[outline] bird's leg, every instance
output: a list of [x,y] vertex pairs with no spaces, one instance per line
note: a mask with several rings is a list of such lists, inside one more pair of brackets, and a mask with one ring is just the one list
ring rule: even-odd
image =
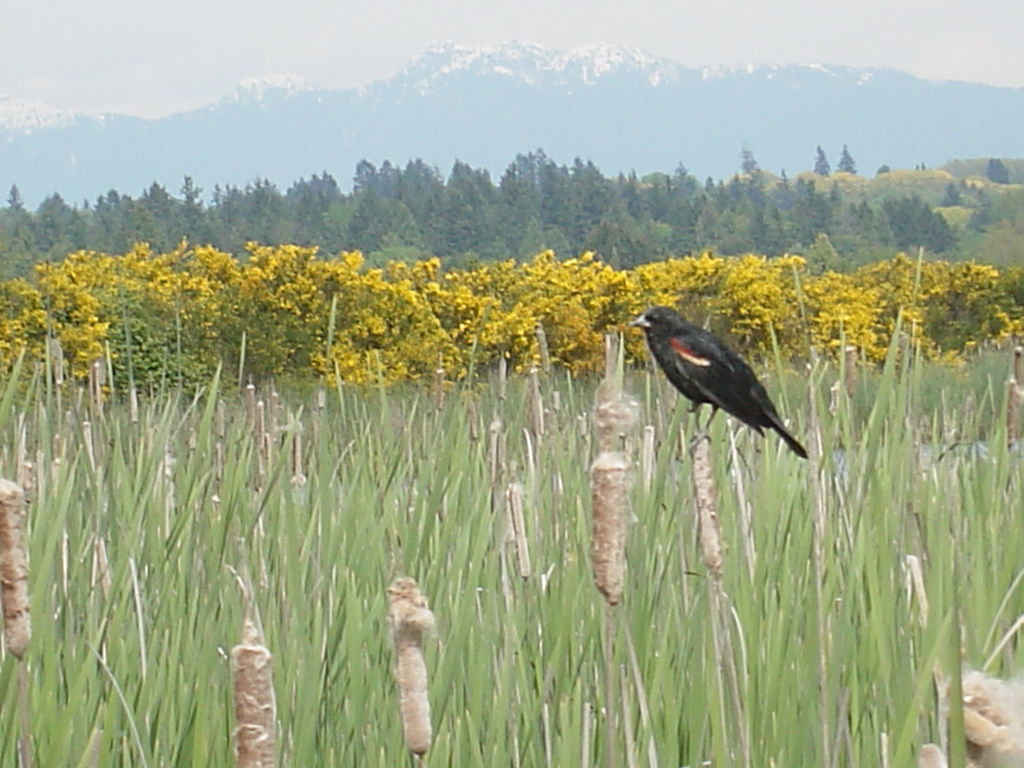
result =
[[[697,418],[698,432],[692,439],[689,446],[691,450],[703,439],[710,439],[709,427],[718,410],[718,406],[712,403],[712,410],[708,420],[702,429],[700,429],[699,416]],[[696,411],[700,404],[694,406],[690,411]]]
[[708,420],[704,427],[703,432],[707,433],[709,431],[711,422],[712,422],[719,409],[718,405],[712,404],[712,410]]

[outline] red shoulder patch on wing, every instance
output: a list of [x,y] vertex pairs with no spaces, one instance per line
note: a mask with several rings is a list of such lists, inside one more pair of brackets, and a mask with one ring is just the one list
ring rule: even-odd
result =
[[674,351],[685,361],[697,366],[703,367],[707,367],[711,365],[710,359],[701,356],[697,354],[692,350],[685,346],[682,342],[675,338],[670,338],[669,342]]

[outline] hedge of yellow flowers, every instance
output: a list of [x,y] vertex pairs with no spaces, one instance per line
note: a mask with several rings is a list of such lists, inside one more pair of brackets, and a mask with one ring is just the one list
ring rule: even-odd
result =
[[[389,383],[429,376],[440,367],[452,379],[504,357],[518,370],[537,362],[540,326],[552,361],[575,374],[598,369],[603,360],[602,333],[613,331],[651,304],[673,305],[691,319],[729,336],[748,356],[766,355],[777,345],[785,357],[806,357],[812,349],[828,355],[844,344],[855,344],[867,360],[882,360],[900,312],[923,349],[937,356],[986,340],[1023,333],[1022,270],[1002,270],[978,264],[912,260],[903,255],[847,273],[810,274],[801,256],[722,258],[709,253],[617,270],[590,253],[560,261],[548,250],[523,263],[511,261],[443,271],[438,259],[368,268],[356,251],[325,258],[314,247],[250,245],[243,259],[209,247],[185,247],[158,255],[143,244],[122,255],[77,251],[60,263],[39,265],[31,279],[0,282],[0,365],[7,367],[23,351],[30,359],[43,359],[49,338],[56,338],[72,375],[83,376],[94,359],[106,357],[115,376],[114,384],[156,382],[168,376],[200,381],[219,365],[234,366],[252,377],[337,377],[348,383]],[[630,353],[643,355],[640,334],[629,334]]]

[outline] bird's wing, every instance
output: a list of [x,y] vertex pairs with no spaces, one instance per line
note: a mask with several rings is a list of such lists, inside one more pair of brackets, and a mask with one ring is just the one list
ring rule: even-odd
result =
[[684,340],[677,337],[670,337],[668,346],[671,351],[667,363],[673,370],[665,369],[669,377],[685,395],[696,402],[707,402],[719,407],[724,405],[714,390],[705,385],[704,380],[717,360],[716,350],[691,339]]
[[740,357],[705,331],[699,329],[685,335],[676,335],[669,338],[669,345],[682,362],[687,365],[691,375],[699,375],[713,369],[733,375],[747,367]]
[[698,367],[708,367],[712,364],[712,360],[710,356],[697,350],[696,345],[685,343],[677,337],[670,337],[669,344],[673,351],[685,362]]

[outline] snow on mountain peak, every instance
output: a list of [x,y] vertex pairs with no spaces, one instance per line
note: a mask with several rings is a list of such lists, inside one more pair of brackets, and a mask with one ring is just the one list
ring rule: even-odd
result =
[[243,79],[236,85],[235,98],[241,100],[261,100],[271,92],[282,92],[286,94],[291,94],[315,89],[314,85],[304,78],[290,74],[272,74],[264,76]]
[[73,120],[72,114],[40,100],[21,100],[9,95],[0,94],[0,130],[28,132],[39,128],[62,127],[70,124]]
[[677,77],[681,66],[671,62],[657,59],[644,52],[607,43],[588,44],[565,51],[552,50],[537,44],[512,41],[495,46],[469,46],[451,43],[434,43],[412,61],[396,78],[405,81],[409,87],[422,93],[429,92],[436,82],[453,73],[494,74],[516,78],[528,84],[537,84],[542,78],[594,84],[602,78],[620,71],[644,74],[652,86]]

